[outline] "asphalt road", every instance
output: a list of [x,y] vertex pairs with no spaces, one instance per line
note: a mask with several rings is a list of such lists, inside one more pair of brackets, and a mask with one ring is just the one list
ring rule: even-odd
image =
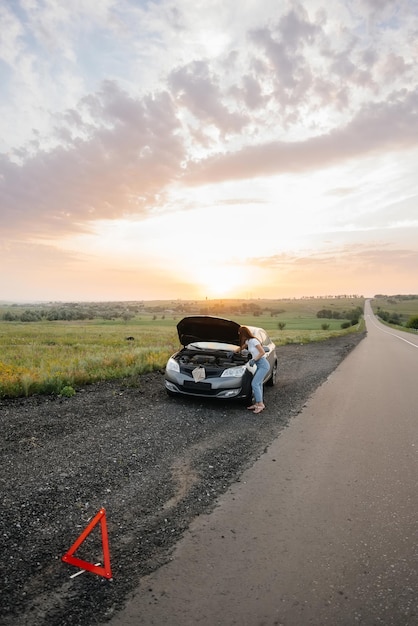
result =
[[415,335],[394,331],[378,322],[366,303],[367,337],[348,356],[310,399],[302,412],[296,416],[256,463],[219,500],[217,508],[210,514],[197,518],[178,545],[170,562],[145,578],[123,611],[112,618],[111,626],[149,625],[190,626],[254,626],[357,625],[411,626],[418,624],[418,339]]

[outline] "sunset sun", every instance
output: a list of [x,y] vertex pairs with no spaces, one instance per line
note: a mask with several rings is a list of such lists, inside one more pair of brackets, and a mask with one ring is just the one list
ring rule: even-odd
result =
[[242,267],[224,265],[226,266],[213,266],[199,269],[195,281],[198,285],[203,297],[217,298],[222,297],[237,297],[237,295],[245,286],[247,279],[247,271]]

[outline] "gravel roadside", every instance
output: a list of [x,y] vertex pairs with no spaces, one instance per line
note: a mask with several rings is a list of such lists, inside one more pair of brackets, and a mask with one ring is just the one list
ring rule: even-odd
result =
[[[265,391],[266,410],[256,416],[240,404],[168,398],[164,390],[162,372],[157,372],[129,380],[95,384],[79,390],[72,398],[38,397],[0,401],[1,447],[0,473],[1,491],[0,531],[2,551],[1,566],[0,623],[5,626],[87,626],[105,621],[122,607],[127,596],[140,582],[141,577],[153,571],[169,559],[174,546],[194,517],[213,508],[217,498],[250,466],[303,406],[312,393],[363,338],[366,333],[355,333],[318,343],[278,347],[279,369],[278,383]],[[78,570],[60,560],[101,507],[106,509],[113,581],[88,573],[70,579]],[[76,555],[91,562],[101,560],[99,525],[78,550]]]

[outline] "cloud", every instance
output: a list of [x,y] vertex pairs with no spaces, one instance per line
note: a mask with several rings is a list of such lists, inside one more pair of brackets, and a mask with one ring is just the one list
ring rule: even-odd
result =
[[69,251],[59,250],[55,247],[51,245],[12,241],[4,239],[0,239],[0,252],[3,263],[9,267],[9,272],[17,271],[23,274],[28,271],[32,260],[36,259],[36,264],[42,271],[46,271],[56,264],[61,268],[71,265],[78,261],[79,257]]
[[[18,227],[22,234],[47,232],[61,234],[87,228],[90,220],[110,219],[123,215],[144,213],[150,210],[157,196],[178,174],[185,153],[177,132],[179,127],[172,101],[167,92],[136,100],[109,81],[104,83],[101,92],[84,100],[84,105],[96,126],[85,124],[78,111],[67,111],[66,118],[68,129],[66,133],[60,128],[61,144],[48,152],[44,151],[28,157],[20,164],[12,162],[5,156],[0,157],[0,203],[2,207],[3,229]],[[82,133],[89,133],[89,137],[81,139]]]
[[253,260],[253,265],[259,267],[262,275],[267,277],[264,282],[274,285],[279,293],[284,294],[288,293],[296,296],[350,293],[371,296],[377,293],[416,293],[416,287],[411,280],[411,269],[418,265],[418,250],[392,247],[390,245],[367,243],[365,244],[352,244],[339,247],[336,246],[299,256],[286,253]]
[[11,67],[13,67],[19,55],[20,47],[20,39],[23,32],[23,28],[21,23],[18,19],[6,6],[0,5],[0,22],[2,25],[2,35],[0,39],[0,58],[3,62]]
[[216,82],[216,78],[211,74],[207,62],[195,62],[187,66],[173,72],[169,78],[169,85],[178,105],[183,107],[201,123],[209,125],[213,124],[223,133],[232,132],[239,133],[248,122],[248,116],[235,112],[230,112],[221,100],[223,95]]
[[327,195],[329,195],[339,197],[343,197],[348,196],[355,192],[357,188],[353,187],[339,187],[337,188],[332,188],[328,190]]
[[304,140],[291,142],[275,141],[245,147],[234,153],[216,155],[190,165],[187,181],[194,184],[235,180],[280,174],[288,172],[295,173],[325,168],[355,158],[359,158],[385,151],[403,151],[418,147],[418,90],[411,92],[394,93],[388,102],[365,105],[345,127],[335,129],[331,132]]
[[248,74],[242,76],[241,86],[233,86],[230,91],[231,95],[238,101],[242,101],[247,109],[250,111],[260,108],[266,105],[268,100],[266,96],[264,95],[260,84],[256,78]]
[[298,82],[309,83],[310,79],[309,63],[306,63],[305,46],[313,44],[321,31],[320,27],[309,20],[307,12],[297,2],[294,7],[280,18],[275,28],[259,28],[250,31],[248,35],[249,39],[264,57],[268,67],[272,68],[277,84],[281,86],[280,93],[282,97],[288,89],[294,89]]
[[0,273],[0,292],[4,299],[11,297],[20,301],[65,301],[130,300],[176,298],[183,293],[194,293],[195,287],[173,269],[161,261],[161,266],[147,264],[147,260],[127,263],[115,256],[108,255],[105,259],[98,259],[87,251],[75,254],[52,246],[0,240],[0,253],[3,265],[7,270]]
[[[205,20],[196,24],[197,11],[195,3],[136,5],[105,1],[78,3],[76,9],[51,3],[24,3],[24,18],[19,20],[16,13],[0,8],[9,21],[2,54],[11,66],[17,61],[26,93],[32,89],[42,114],[49,105],[48,124],[54,123],[54,132],[45,134],[33,124],[32,140],[0,157],[0,198],[3,230],[10,233],[18,229],[22,236],[61,235],[88,230],[93,221],[133,215],[142,217],[163,206],[172,184],[187,186],[317,170],[385,151],[407,150],[417,145],[417,92],[410,82],[412,40],[410,36],[388,52],[381,48],[393,29],[389,25],[375,38],[360,39],[354,27],[355,21],[339,3],[319,12],[294,2],[278,13],[276,2],[265,2],[266,16],[260,16],[257,2],[247,4],[245,9],[225,5],[205,7]],[[99,77],[123,66],[138,67],[144,58],[151,59],[154,53],[161,63],[158,89],[149,91],[127,79],[128,74],[98,82]],[[386,19],[406,19],[385,2]],[[55,97],[66,90],[70,105],[61,109]],[[383,4],[377,0],[369,0],[367,11],[374,13]],[[131,47],[134,57],[117,56],[119,48],[125,53]],[[133,38],[136,23],[144,39]],[[48,51],[49,57],[40,56],[40,50]],[[354,4],[354,13],[365,4]],[[146,72],[156,74],[154,64]],[[95,81],[86,81],[90,73]]]
[[338,247],[333,247],[303,255],[295,255],[284,253],[264,258],[254,259],[255,264],[261,267],[273,268],[307,270],[311,272],[321,271],[332,264],[332,271],[336,272],[348,267],[357,269],[361,267],[366,272],[380,270],[385,267],[391,267],[392,271],[409,271],[418,261],[418,250],[402,249],[396,249],[388,244],[366,243],[368,244],[354,244]]

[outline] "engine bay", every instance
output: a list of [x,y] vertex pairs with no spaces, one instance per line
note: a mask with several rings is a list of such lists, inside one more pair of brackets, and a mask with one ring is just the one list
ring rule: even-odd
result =
[[190,372],[196,367],[202,366],[207,370],[213,369],[217,370],[246,364],[251,356],[242,354],[238,351],[218,350],[213,350],[204,352],[200,350],[185,348],[177,354],[176,359],[180,365],[183,372]]

